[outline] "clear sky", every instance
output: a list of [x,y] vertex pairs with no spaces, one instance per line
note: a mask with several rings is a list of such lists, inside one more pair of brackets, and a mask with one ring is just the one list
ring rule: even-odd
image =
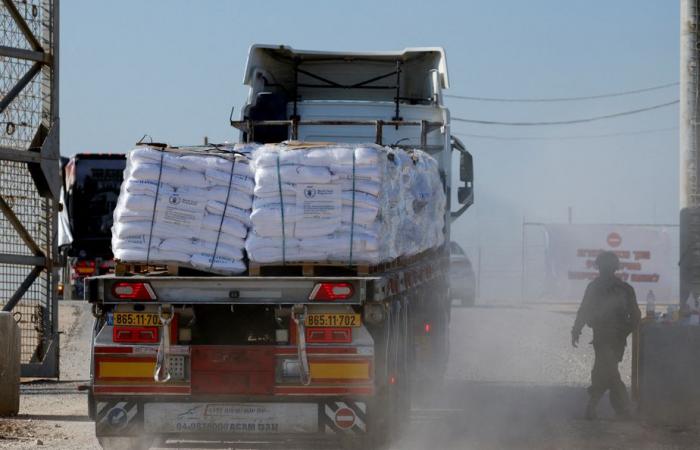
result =
[[[581,2],[555,0],[371,1],[178,1],[172,0],[124,1],[68,0],[61,3],[61,88],[62,152],[67,155],[86,151],[127,151],[144,133],[173,144],[200,143],[205,135],[216,141],[237,139],[227,122],[232,105],[238,113],[247,93],[241,81],[248,48],[253,43],[287,44],[300,49],[347,50],[393,50],[413,46],[443,46],[447,53],[452,95],[519,97],[573,96],[622,91],[679,80],[679,1],[670,0],[592,0]],[[565,222],[569,205],[575,222],[678,223],[678,131],[667,131],[644,135],[578,140],[510,141],[463,137],[475,157],[477,204],[455,227],[457,239],[469,248],[481,245],[516,249],[520,244],[521,220]],[[564,120],[622,111],[678,99],[678,86],[641,95],[575,103],[535,104],[489,103],[449,100],[453,116],[493,120]],[[453,124],[453,132],[507,136],[578,136],[677,127],[679,110],[676,106],[638,115],[572,126],[522,128]]]

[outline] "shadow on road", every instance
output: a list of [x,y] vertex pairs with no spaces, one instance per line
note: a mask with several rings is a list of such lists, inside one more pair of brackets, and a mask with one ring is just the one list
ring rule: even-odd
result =
[[92,420],[86,415],[71,415],[49,414],[21,414],[12,418],[18,420],[46,421],[59,422],[63,421],[70,422],[91,422]]

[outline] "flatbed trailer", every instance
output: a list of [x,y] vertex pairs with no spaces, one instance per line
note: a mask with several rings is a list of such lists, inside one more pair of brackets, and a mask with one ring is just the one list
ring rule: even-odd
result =
[[[281,137],[319,141],[388,142],[429,151],[439,162],[449,203],[452,150],[460,153],[460,180],[466,184],[458,192],[459,212],[446,212],[445,245],[409,258],[401,258],[387,265],[365,267],[312,263],[253,267],[243,276],[206,276],[186,269],[118,268],[118,273],[88,279],[86,299],[92,304],[95,318],[89,409],[100,443],[106,448],[145,448],[158,441],[208,442],[207,446],[243,442],[304,446],[319,443],[371,450],[385,446],[408,420],[412,387],[418,385],[423,390],[439,385],[447,366],[451,299],[449,291],[449,220],[465,211],[473,199],[471,157],[462,144],[449,134],[449,112],[441,105],[441,88],[448,86],[442,49],[420,49],[376,54],[301,52],[279,46],[252,46],[246,77],[252,92],[242,120],[231,123],[242,131],[241,141],[276,142]],[[315,79],[337,76],[339,81],[323,89],[314,83],[299,81],[300,74]],[[388,91],[375,83],[394,76],[397,84]],[[285,113],[275,114],[269,106],[284,103]],[[279,97],[293,93],[290,102],[269,97],[270,91]],[[323,90],[329,102],[307,94]],[[358,74],[368,81],[350,83]],[[382,76],[387,66],[396,70]]]

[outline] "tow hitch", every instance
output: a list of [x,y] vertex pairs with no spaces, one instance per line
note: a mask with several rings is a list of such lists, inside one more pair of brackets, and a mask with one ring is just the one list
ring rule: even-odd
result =
[[170,350],[170,324],[173,318],[172,306],[168,305],[161,305],[159,311],[159,318],[162,325],[162,330],[160,334],[160,341],[156,359],[156,364],[153,377],[155,382],[160,383],[168,382],[171,378],[170,371],[168,365]]
[[306,345],[305,318],[307,313],[306,305],[295,305],[292,309],[292,318],[296,326],[297,332],[297,343],[298,357],[300,365],[300,380],[303,385],[308,386],[311,382],[309,364]]

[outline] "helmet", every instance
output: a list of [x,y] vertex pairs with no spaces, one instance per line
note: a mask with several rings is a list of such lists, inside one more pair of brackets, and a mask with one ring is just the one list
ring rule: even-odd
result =
[[619,269],[620,265],[620,261],[616,254],[610,251],[603,251],[596,257],[595,264],[601,272],[613,272]]

